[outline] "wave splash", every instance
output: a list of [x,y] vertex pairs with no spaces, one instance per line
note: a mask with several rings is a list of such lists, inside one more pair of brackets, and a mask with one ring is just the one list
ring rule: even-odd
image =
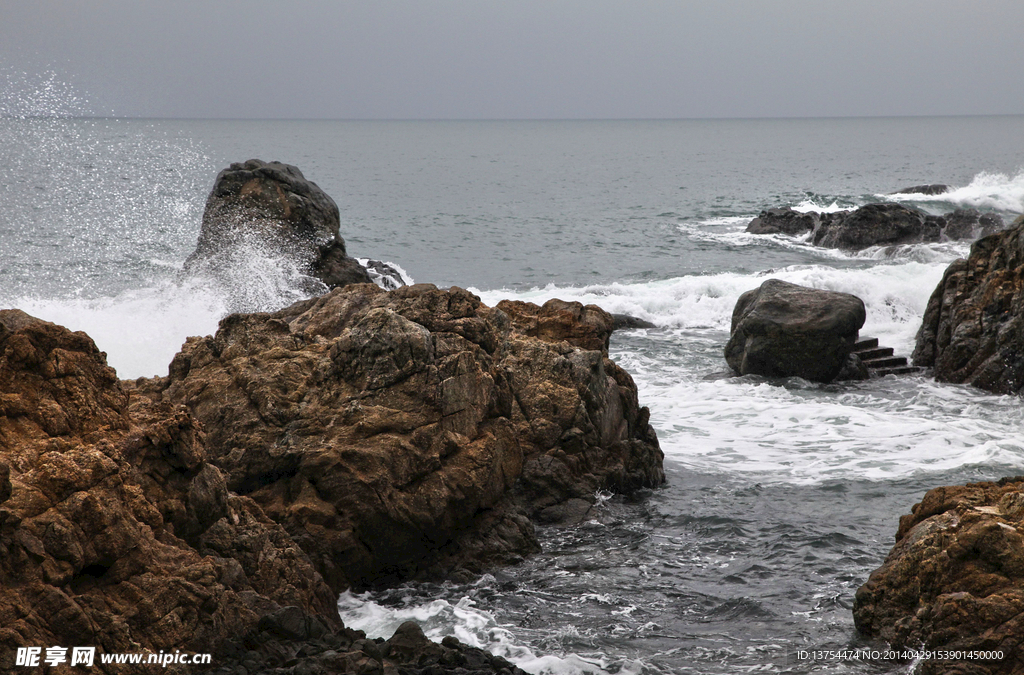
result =
[[1024,169],[1015,175],[1001,173],[979,172],[967,186],[955,187],[944,193],[937,195],[916,194],[876,195],[886,200],[902,202],[906,201],[936,203],[947,203],[962,207],[969,207],[1014,213],[1024,212]]

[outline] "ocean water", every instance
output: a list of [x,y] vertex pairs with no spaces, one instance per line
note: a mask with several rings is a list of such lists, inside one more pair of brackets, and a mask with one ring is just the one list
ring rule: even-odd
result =
[[[656,328],[615,333],[611,355],[633,375],[666,454],[667,486],[630,498],[602,494],[596,519],[573,529],[541,528],[543,554],[468,584],[423,584],[339,598],[339,609],[349,625],[386,637],[404,620],[415,619],[435,638],[450,634],[503,655],[532,673],[906,673],[914,664],[879,661],[807,661],[797,651],[879,646],[855,634],[851,612],[853,594],[890,550],[898,519],[931,487],[1024,473],[1022,401],[915,376],[830,385],[749,377],[705,379],[726,369],[723,354],[732,309],[739,295],[771,278],[860,295],[869,313],[863,332],[908,356],[927,300],[949,262],[967,253],[967,243],[945,243],[846,253],[816,248],[796,237],[747,235],[742,231],[756,212],[774,205],[830,211],[893,198],[888,193],[912,185],[940,182],[955,188],[941,196],[901,195],[899,200],[936,215],[967,206],[998,213],[1008,223],[1024,210],[1024,117],[766,120],[440,122],[122,120],[37,116],[55,108],[44,101],[0,118],[0,303],[91,334],[123,379],[162,374],[187,335],[209,334],[239,300],[230,290],[197,280],[178,280],[180,267],[195,245],[203,204],[218,169],[252,157],[294,163],[338,201],[350,255],[396,262],[416,281],[470,288],[490,305],[503,298],[579,300],[649,320]],[[266,252],[255,251],[233,275],[248,305],[272,311],[304,296],[306,286],[295,270]]]

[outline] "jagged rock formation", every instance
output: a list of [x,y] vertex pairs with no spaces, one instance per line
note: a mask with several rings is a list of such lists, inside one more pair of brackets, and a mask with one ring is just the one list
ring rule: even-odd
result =
[[776,279],[769,279],[758,288],[740,295],[733,312],[730,338],[725,348],[725,357],[731,368],[741,375],[755,374],[773,377],[796,376],[815,381],[828,382],[836,378],[844,368],[866,316],[863,302],[854,295],[803,287]]
[[926,661],[914,671],[927,675],[956,672],[984,675],[1000,675],[1024,672],[1024,476],[992,483],[981,483],[932,489],[910,513],[901,517],[895,545],[882,567],[875,571],[856,593],[854,617],[857,628],[866,635],[881,637],[897,649],[1002,652],[1003,659],[968,658]]
[[996,393],[1020,393],[1024,387],[1024,220],[1021,216],[1005,231],[976,241],[967,259],[960,259],[951,264],[929,300],[917,339],[913,359],[915,365],[934,368],[935,378],[941,381],[970,384]]
[[[426,639],[415,624],[402,625],[391,639],[367,640],[364,633],[345,628],[338,617],[335,595],[294,540],[251,499],[227,490],[228,477],[207,459],[204,431],[185,407],[152,396],[152,383],[119,382],[90,338],[12,309],[0,311],[0,670],[14,673],[17,647],[92,646],[100,653],[212,653],[214,673],[282,673],[440,673],[524,675],[507,661],[447,637],[440,646]],[[92,669],[101,674],[139,674],[151,672],[154,665],[103,665],[97,656]],[[169,673],[196,672],[191,665],[160,668]],[[316,527],[317,513],[308,513],[311,529]]]
[[184,272],[192,274],[201,273],[215,277],[226,269],[238,267],[238,257],[251,256],[256,249],[285,257],[300,270],[330,288],[371,281],[365,268],[347,255],[344,241],[339,233],[340,219],[337,204],[313,182],[306,180],[299,169],[288,164],[251,159],[243,163],[234,163],[219,173],[206,203],[197,248],[184,263]]
[[931,216],[895,203],[867,204],[855,210],[829,213],[809,212],[798,212],[788,207],[773,208],[761,212],[748,226],[745,231],[756,234],[782,233],[793,236],[810,233],[809,242],[819,246],[849,250],[859,250],[873,246],[888,246],[978,238],[1003,229],[1004,223],[997,214],[984,214],[975,209],[960,209],[944,216]]
[[222,471],[207,462],[199,427],[183,408],[142,398],[121,385],[90,338],[13,310],[0,311],[0,486],[0,663],[10,673],[18,646],[89,645],[107,653],[170,650],[212,652],[231,635],[248,632],[265,614],[287,606],[302,607],[329,628],[340,628],[332,592],[281,526],[268,519],[251,499],[228,493]]
[[541,308],[520,302],[490,309],[467,291],[418,285],[387,292],[368,284],[345,287],[273,314],[232,315],[223,320],[215,337],[191,338],[171,364],[168,378],[139,385],[163,401],[185,405],[206,428],[206,449],[214,463],[225,472],[228,488],[252,498],[299,543],[334,589],[374,585],[412,577],[474,573],[495,562],[510,561],[536,550],[530,517],[554,519],[551,509],[572,499],[593,501],[597,489],[627,491],[662,483],[662,455],[631,378],[603,352],[613,321],[600,309],[553,301]]

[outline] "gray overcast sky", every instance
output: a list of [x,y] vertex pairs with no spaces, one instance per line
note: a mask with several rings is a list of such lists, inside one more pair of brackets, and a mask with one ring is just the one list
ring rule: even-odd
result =
[[96,113],[128,116],[298,118],[655,118],[985,114],[1024,114],[1024,2],[1020,0],[620,0],[362,0],[0,0],[0,73],[54,71],[88,97]]

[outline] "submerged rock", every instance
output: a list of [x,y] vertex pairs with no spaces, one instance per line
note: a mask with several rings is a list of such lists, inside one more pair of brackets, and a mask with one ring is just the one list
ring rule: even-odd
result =
[[1024,476],[992,483],[980,483],[932,489],[910,513],[901,517],[895,545],[884,563],[855,594],[854,617],[859,632],[886,640],[895,649],[906,649],[1001,653],[1001,658],[966,658],[924,661],[915,671],[928,675],[955,672],[991,675],[1024,672],[1024,535]]
[[846,364],[866,315],[863,302],[854,295],[808,288],[770,278],[758,288],[741,295],[733,311],[730,338],[725,349],[726,361],[740,375],[755,374],[773,377],[795,376],[818,382],[830,382],[838,376]]
[[228,488],[252,498],[299,543],[334,589],[372,586],[420,576],[438,577],[478,573],[491,564],[514,561],[538,549],[530,517],[573,498],[593,502],[598,489],[629,491],[662,483],[662,454],[632,380],[604,351],[612,319],[599,308],[551,301],[542,308],[522,302],[504,305],[508,312],[484,306],[477,297],[461,289],[442,290],[422,284],[385,292],[372,284],[345,287],[273,314],[232,315],[224,319],[214,337],[191,338],[171,364],[168,378],[144,385],[165,401],[185,404],[206,429],[206,449],[214,463],[226,473]]
[[[301,272],[331,288],[371,281],[366,271],[355,259],[348,257],[344,241],[339,233],[340,219],[337,204],[313,182],[306,180],[299,169],[288,164],[251,159],[243,163],[234,163],[219,173],[206,203],[197,247],[184,263],[184,272],[191,274],[203,274],[215,277],[229,272],[236,275],[251,256],[281,257]],[[232,278],[234,284],[244,284],[246,279]]]
[[1020,393],[1024,388],[1024,265],[1024,215],[1007,230],[982,238],[973,244],[968,258],[957,260],[949,266],[929,300],[917,338],[913,359],[915,365],[934,368],[935,378],[941,381],[970,384],[995,393]]

